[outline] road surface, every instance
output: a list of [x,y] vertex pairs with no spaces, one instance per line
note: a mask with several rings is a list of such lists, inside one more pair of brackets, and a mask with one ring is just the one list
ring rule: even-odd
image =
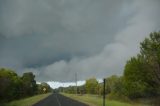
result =
[[60,94],[53,94],[51,95],[43,100],[42,100],[34,105],[32,106],[89,106],[85,104],[74,100],[64,96]]

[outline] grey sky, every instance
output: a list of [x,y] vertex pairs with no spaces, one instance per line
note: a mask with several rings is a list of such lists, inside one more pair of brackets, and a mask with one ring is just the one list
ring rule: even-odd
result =
[[160,30],[160,0],[0,0],[0,67],[7,67],[15,69],[20,74],[24,72],[31,71],[36,75],[38,81],[74,81],[74,75],[77,71],[79,80],[83,80],[89,77],[94,77],[100,78],[112,75],[113,74],[122,74],[126,60],[138,53],[139,49],[139,42],[143,40],[151,32]]

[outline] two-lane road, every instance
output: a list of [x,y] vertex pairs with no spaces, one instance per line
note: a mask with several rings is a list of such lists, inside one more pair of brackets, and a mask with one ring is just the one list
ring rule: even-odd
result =
[[39,102],[32,106],[89,106],[85,104],[74,100],[59,94],[53,94],[43,100]]

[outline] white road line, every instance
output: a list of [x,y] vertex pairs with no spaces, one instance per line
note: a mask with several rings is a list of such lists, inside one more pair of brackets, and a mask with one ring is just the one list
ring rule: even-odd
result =
[[59,105],[60,106],[61,106],[61,104],[59,100],[58,99],[57,95],[56,94],[56,99]]

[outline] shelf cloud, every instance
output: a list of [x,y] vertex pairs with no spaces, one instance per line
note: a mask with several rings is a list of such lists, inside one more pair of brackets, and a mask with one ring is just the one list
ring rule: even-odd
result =
[[35,74],[38,81],[60,81],[65,82],[70,81],[74,81],[74,76],[77,72],[79,80],[84,80],[90,77],[103,78],[113,74],[122,75],[125,63],[132,56],[136,55],[139,51],[139,43],[152,32],[160,30],[160,13],[159,15],[160,7],[160,1],[158,0],[118,0],[44,0],[7,0],[3,1],[0,1],[0,15],[1,13],[0,22],[0,67],[6,67],[14,69],[20,74],[31,71]]

